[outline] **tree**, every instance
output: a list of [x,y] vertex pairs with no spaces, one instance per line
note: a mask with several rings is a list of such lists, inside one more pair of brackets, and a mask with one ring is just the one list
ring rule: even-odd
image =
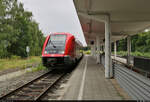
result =
[[39,29],[38,24],[34,21],[32,19],[32,13],[24,10],[23,5],[22,3],[18,3],[18,1],[16,0],[1,0],[0,3],[0,9],[4,12],[0,14],[0,42],[1,40],[0,47],[0,57],[10,57],[11,55],[15,55],[23,57],[25,57],[27,56],[26,51],[26,46],[30,46],[31,49],[30,54],[31,55],[39,55],[41,54],[41,50],[43,43],[40,42],[43,42],[43,38],[44,38],[42,33]]
[[127,38],[126,38],[124,39],[123,39],[117,42],[118,50],[119,51],[127,51]]

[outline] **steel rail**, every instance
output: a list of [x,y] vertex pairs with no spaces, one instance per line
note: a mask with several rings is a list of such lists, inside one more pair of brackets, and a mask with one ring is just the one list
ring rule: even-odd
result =
[[[11,96],[18,96],[17,98],[20,98],[21,96],[20,97],[17,95],[27,96],[27,99],[30,98],[29,100],[33,99],[34,101],[38,100],[42,100],[41,99],[45,97],[43,96],[47,95],[47,92],[58,82],[69,72],[69,73],[73,71],[75,69],[73,68],[74,69],[63,72],[59,73],[58,71],[57,73],[55,69],[54,69],[34,79],[19,87],[15,89],[0,97],[0,101],[3,100],[1,101],[5,100],[4,101],[9,99],[11,98],[11,100],[16,99],[11,97]],[[34,95],[33,97],[32,96],[30,97],[30,94],[28,94],[27,94],[23,91],[27,91],[27,93],[30,91],[32,93],[31,95]],[[76,67],[78,65],[83,56],[82,56],[77,63],[76,66],[73,67]],[[41,89],[35,90],[37,87],[41,87]],[[39,92],[38,96],[37,94],[33,94],[34,92]],[[41,86],[39,85],[44,84]],[[46,87],[43,86],[47,85],[46,86]],[[44,82],[43,80],[44,78]],[[35,98],[34,96],[35,96],[36,96]],[[43,83],[40,83],[41,82]],[[40,92],[41,91],[43,92]],[[19,93],[20,92],[22,93]]]
[[50,71],[32,80],[21,86],[10,92],[0,97],[0,100],[2,100],[9,96],[17,91],[21,90],[22,88],[30,84],[30,83],[34,83],[32,82],[36,81],[41,78],[47,75],[48,75],[48,74],[53,72],[53,70]]
[[42,92],[34,101],[41,100],[47,93],[54,85],[62,79],[62,77],[66,75],[66,73],[65,73],[61,75],[50,85],[50,86],[45,89],[46,90]]

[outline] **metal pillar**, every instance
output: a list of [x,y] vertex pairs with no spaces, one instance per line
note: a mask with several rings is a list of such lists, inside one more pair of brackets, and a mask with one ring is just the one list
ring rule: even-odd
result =
[[105,44],[103,47],[103,51],[105,52]]
[[104,53],[104,49],[105,49],[103,44],[102,46],[102,50]]
[[94,43],[93,47],[94,45],[93,49],[95,50],[93,50],[94,54],[94,58],[96,59],[96,42],[95,44],[96,41],[94,39]]
[[108,16],[110,15],[106,16],[105,27],[105,78],[111,78],[113,74],[112,73],[112,65],[110,64],[112,64],[111,60],[112,62],[111,57],[111,30],[110,25],[111,27],[110,22],[110,16]]
[[131,36],[128,36],[127,39],[127,63],[129,66],[130,62],[131,58],[130,59],[131,47]]
[[94,56],[94,45],[91,45],[91,56]]
[[100,47],[100,51],[102,51],[102,44]]
[[117,45],[115,40],[114,45],[114,59],[116,59],[117,53]]
[[96,55],[97,59],[97,64],[101,63],[100,62],[100,40],[99,36],[96,37],[97,49],[97,57]]

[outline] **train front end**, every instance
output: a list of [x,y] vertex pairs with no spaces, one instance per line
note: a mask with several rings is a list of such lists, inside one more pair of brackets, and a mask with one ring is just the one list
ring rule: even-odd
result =
[[[43,47],[42,56],[42,61],[43,65],[47,67],[56,66],[68,65],[72,64],[69,62],[72,62],[69,55],[68,54],[68,50],[67,46],[69,42],[70,35],[66,34],[53,34],[49,35],[46,39]],[[69,45],[71,46],[70,43]]]

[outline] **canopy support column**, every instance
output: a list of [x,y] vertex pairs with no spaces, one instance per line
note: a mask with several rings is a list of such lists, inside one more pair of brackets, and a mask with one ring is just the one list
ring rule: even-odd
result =
[[128,36],[127,39],[127,62],[128,66],[130,63],[131,57],[130,59],[131,49],[131,36]]
[[94,56],[94,45],[91,45],[91,56]]
[[106,16],[105,27],[105,78],[111,78],[113,74],[112,73],[112,66],[111,63],[112,65],[111,60],[112,62],[111,57],[111,30],[110,25],[111,27],[110,22],[110,16],[108,15]]
[[94,57],[96,60],[96,40],[94,40],[94,46],[93,44],[94,47],[94,51],[93,49],[94,53]]
[[115,40],[114,45],[114,59],[116,59],[117,53],[117,45]]
[[101,63],[100,62],[100,40],[99,36],[96,37],[97,49],[97,64]]

